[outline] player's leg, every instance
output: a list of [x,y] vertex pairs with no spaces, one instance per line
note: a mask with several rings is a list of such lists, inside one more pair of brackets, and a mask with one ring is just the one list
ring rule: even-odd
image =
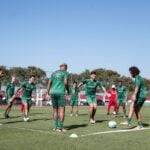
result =
[[128,121],[122,122],[119,124],[126,125],[130,126],[131,124],[131,120],[135,110],[134,108],[135,102],[133,100],[130,105],[129,115],[128,116],[127,120]]
[[93,103],[93,111],[92,118],[95,124],[95,121],[96,123],[95,116],[97,108],[97,104],[95,103]]
[[71,107],[70,116],[72,116],[73,115],[74,103],[72,99],[70,103]]
[[137,100],[137,101],[134,107],[136,116],[138,123],[138,127],[136,128],[140,128],[138,129],[143,128],[142,118],[141,109],[144,103],[145,99],[141,99]]
[[87,101],[89,105],[89,111],[90,123],[94,123],[93,118],[93,111],[94,107],[92,101],[92,96],[88,95],[89,96],[86,96]]
[[117,113],[118,114],[120,106],[120,101],[118,101],[117,110],[116,114]]
[[60,131],[65,132],[66,131],[63,126],[64,121],[65,117],[65,113],[66,99],[64,95],[59,95],[58,98],[58,133]]
[[22,107],[20,109],[22,114],[23,112],[24,114],[24,104],[22,102],[20,107]]
[[122,104],[123,114],[124,114],[123,118],[126,118],[126,106],[124,101]]
[[107,108],[107,115],[111,114],[110,113],[110,109],[112,105],[112,101],[109,101]]
[[78,102],[77,100],[75,107],[76,118],[78,115]]
[[26,122],[28,119],[28,103],[24,101],[23,103],[24,105],[24,121]]
[[4,118],[9,118],[9,113],[11,109],[12,105],[11,99],[9,99],[7,100],[7,104],[4,114]]
[[58,125],[58,100],[57,95],[53,94],[51,94],[51,97],[53,109],[53,115],[54,125],[54,129],[52,129],[56,131],[57,130],[59,126]]

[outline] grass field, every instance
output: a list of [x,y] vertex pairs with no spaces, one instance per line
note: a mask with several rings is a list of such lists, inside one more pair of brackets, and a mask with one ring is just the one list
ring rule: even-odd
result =
[[[96,120],[97,120],[96,124],[90,124],[88,114],[88,106],[84,106],[80,107],[79,112],[80,115],[77,117],[70,117],[70,109],[67,105],[66,110],[66,115],[64,125],[68,130],[67,133],[57,133],[53,131],[52,111],[52,107],[32,107],[30,115],[31,122],[23,122],[22,116],[20,112],[20,107],[18,106],[13,107],[11,114],[10,113],[11,118],[7,119],[3,119],[4,106],[0,106],[0,121],[3,125],[0,128],[0,150],[93,150],[91,149],[98,150],[102,149],[107,150],[148,150],[150,146],[150,114],[150,106],[143,106],[143,120],[145,128],[144,130],[133,131],[133,129],[137,124],[134,116],[131,129],[119,125],[119,121],[120,122],[125,120],[120,116],[123,114],[119,114],[119,117],[113,119],[112,115],[108,116],[106,114],[106,106],[99,106],[96,115]],[[116,120],[117,124],[117,128],[111,130],[108,126],[108,120]],[[77,134],[79,138],[70,138],[69,136],[74,133]],[[124,129],[127,132],[123,132]]]

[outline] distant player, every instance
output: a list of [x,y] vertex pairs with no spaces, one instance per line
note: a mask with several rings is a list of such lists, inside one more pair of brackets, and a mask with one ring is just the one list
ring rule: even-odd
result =
[[127,92],[127,88],[126,87],[122,85],[122,81],[118,81],[118,86],[116,87],[117,93],[117,102],[118,100],[117,113],[118,113],[120,105],[121,107],[122,105],[123,110],[124,118],[126,118],[126,104]]
[[121,123],[119,124],[126,125],[130,126],[131,124],[131,120],[133,116],[133,115],[135,112],[138,123],[138,127],[137,125],[136,129],[142,129],[143,127],[142,118],[141,109],[146,99],[146,93],[148,92],[146,92],[143,78],[138,74],[140,74],[140,70],[137,67],[133,66],[129,68],[129,71],[131,75],[134,80],[134,83],[135,87],[133,92],[131,96],[132,103],[130,105],[130,109],[127,121]]
[[72,86],[70,88],[70,92],[71,98],[70,99],[71,111],[70,116],[72,116],[74,111],[75,111],[75,115],[78,116],[78,96],[79,90],[77,86],[77,82],[75,81],[74,81]]
[[116,86],[114,85],[112,85],[110,90],[108,92],[109,97],[108,95],[109,99],[109,101],[107,109],[107,115],[111,114],[110,113],[110,110],[112,106],[114,106],[114,110],[113,114],[116,115],[117,107],[117,95]]
[[[3,69],[1,67],[0,69],[0,79],[2,77],[3,73]],[[0,92],[1,90],[1,80],[0,82]]]
[[18,92],[22,92],[22,102],[24,106],[24,118],[23,118],[25,122],[29,121],[29,114],[30,108],[32,104],[32,94],[36,95],[35,94],[36,92],[35,77],[34,75],[31,75],[28,82],[24,82],[18,90],[17,93],[12,97],[15,98],[15,97]]
[[65,116],[66,96],[65,98],[66,92],[66,90],[69,95],[69,86],[68,81],[67,64],[64,63],[60,65],[60,70],[58,70],[53,73],[52,74],[48,81],[47,90],[47,92],[48,96],[50,91],[50,94],[52,102],[53,110],[54,126],[55,126],[54,130],[58,132],[65,132],[66,130],[65,128],[64,130],[63,124]]
[[7,104],[8,104],[5,111],[4,116],[4,118],[9,118],[9,114],[11,110],[11,108],[13,104],[12,97],[14,95],[15,89],[15,85],[16,79],[13,75],[11,78],[11,82],[8,82],[6,86],[6,90],[7,100]]
[[89,111],[90,119],[90,123],[94,124],[96,121],[94,117],[95,117],[95,114],[97,109],[97,105],[96,92],[97,87],[101,87],[104,92],[107,93],[105,89],[100,81],[96,80],[96,72],[94,71],[92,71],[90,77],[90,79],[87,79],[81,82],[78,86],[79,87],[83,85],[85,85],[86,97],[87,101],[89,105]]
[[[4,72],[2,68],[0,68],[0,80],[3,75],[3,71]],[[1,79],[0,81],[0,92],[1,90]],[[1,122],[0,125],[2,125]],[[0,96],[1,96],[1,95],[0,94]]]

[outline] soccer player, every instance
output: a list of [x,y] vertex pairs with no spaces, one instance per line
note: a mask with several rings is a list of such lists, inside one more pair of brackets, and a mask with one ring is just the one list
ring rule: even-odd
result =
[[[0,68],[0,79],[3,75],[3,70],[4,69]],[[0,92],[1,90],[1,80],[0,82]],[[0,127],[2,125],[0,122]]]
[[90,77],[90,79],[87,79],[81,82],[78,86],[79,87],[83,85],[85,85],[86,97],[87,101],[89,105],[89,111],[90,119],[90,123],[94,124],[96,121],[94,117],[95,117],[95,115],[97,108],[97,103],[96,94],[96,90],[98,86],[102,88],[102,89],[107,95],[106,89],[103,87],[101,82],[97,80],[96,79],[96,72],[94,71],[92,71]]
[[71,111],[70,116],[74,115],[73,114],[74,109],[75,111],[75,115],[78,116],[78,94],[79,90],[77,86],[77,82],[75,81],[74,80],[72,87],[71,85],[70,90],[71,100],[70,98]]
[[6,90],[7,100],[7,104],[8,104],[4,113],[4,118],[9,118],[9,114],[11,110],[11,108],[13,104],[12,97],[14,95],[15,89],[15,85],[16,79],[13,75],[11,78],[11,82],[8,82],[6,86]]
[[116,115],[117,107],[117,95],[116,86],[114,85],[113,84],[111,88],[108,92],[109,97],[108,95],[109,99],[109,103],[107,109],[107,115],[111,114],[110,113],[110,110],[111,106],[114,106],[114,110],[113,114]]
[[50,91],[51,101],[52,99],[53,112],[54,126],[55,126],[54,130],[58,132],[64,132],[67,130],[63,128],[63,124],[65,115],[65,110],[66,100],[65,96],[66,92],[67,91],[69,95],[69,86],[68,81],[67,64],[64,63],[60,65],[60,70],[58,70],[53,73],[52,74],[48,81],[47,88],[47,95],[48,93],[48,96]]
[[118,81],[118,86],[116,87],[117,93],[117,102],[118,100],[117,112],[118,114],[119,108],[121,105],[123,109],[124,118],[126,118],[126,104],[127,92],[127,88],[126,87],[122,85],[122,81],[120,81],[122,80]]
[[32,93],[34,96],[36,91],[35,79],[35,75],[31,75],[28,82],[24,82],[21,86],[17,91],[17,93],[13,96],[13,100],[18,92],[22,92],[23,90],[22,97],[22,102],[24,106],[24,121],[26,122],[30,120],[29,118],[29,114],[30,108],[32,104],[32,99],[31,101],[32,97]]
[[134,83],[135,87],[133,92],[131,96],[132,103],[130,105],[130,109],[127,121],[121,123],[119,124],[126,125],[130,126],[131,124],[131,120],[133,116],[133,115],[135,112],[138,123],[138,127],[137,125],[136,129],[142,129],[143,127],[142,118],[141,109],[146,99],[146,93],[148,92],[146,92],[143,78],[138,74],[140,74],[140,70],[137,67],[133,66],[129,68],[129,71],[131,75],[134,80]]

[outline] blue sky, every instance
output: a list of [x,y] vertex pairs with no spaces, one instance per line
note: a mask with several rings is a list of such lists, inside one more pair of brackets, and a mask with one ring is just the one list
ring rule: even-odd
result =
[[74,73],[80,73],[86,69],[102,68],[115,70],[122,75],[129,76],[128,69],[130,66],[134,65],[138,66],[141,71],[141,75],[147,78],[150,78],[150,68],[149,64],[150,50],[150,0],[0,0],[0,51],[1,53],[0,64],[10,67],[17,66],[25,67],[30,66],[35,66],[40,67],[46,71],[48,71],[48,74],[53,71],[58,69],[60,63],[65,62],[69,65],[68,71]]

